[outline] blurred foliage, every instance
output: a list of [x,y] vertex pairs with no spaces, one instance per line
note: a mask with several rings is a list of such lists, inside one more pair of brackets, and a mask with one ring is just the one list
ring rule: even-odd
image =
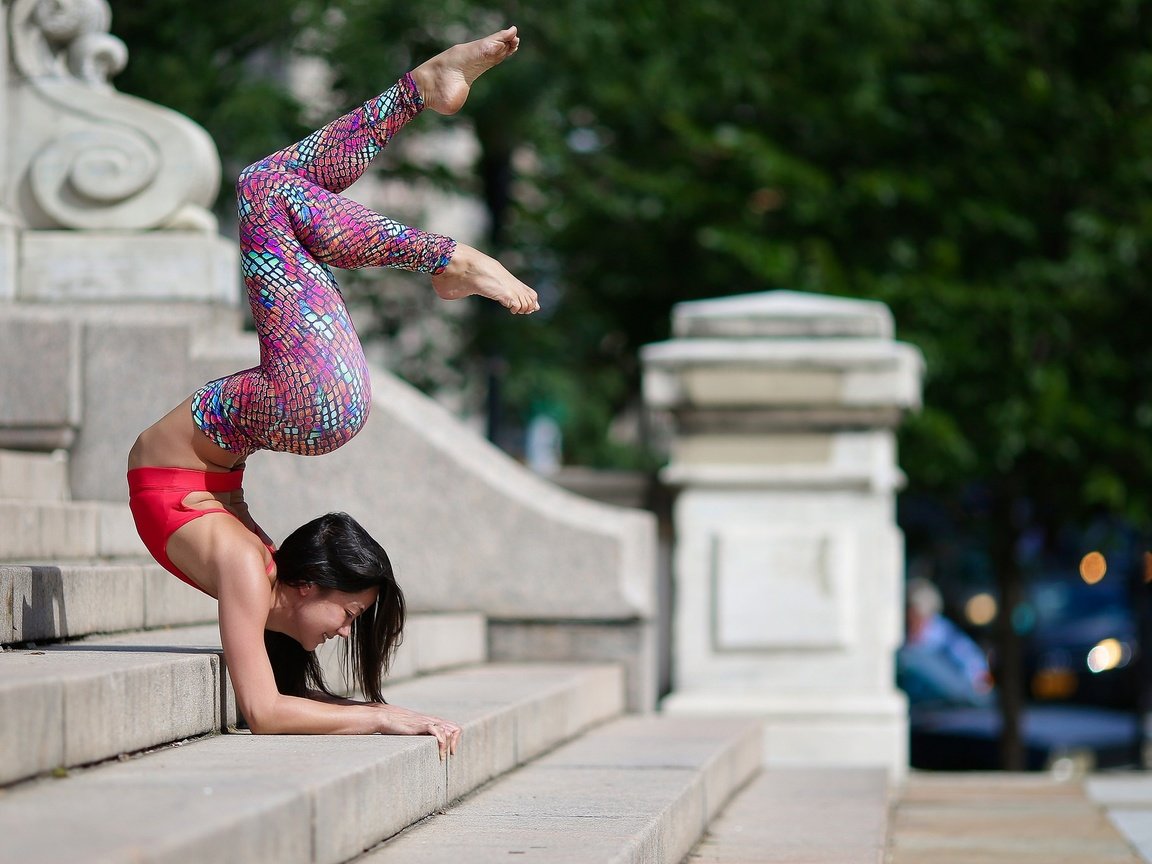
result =
[[316,27],[325,4],[319,0],[264,0],[260,3],[207,0],[192,4],[178,0],[108,0],[112,11],[112,32],[129,47],[129,65],[114,81],[116,88],[172,108],[193,118],[210,132],[221,153],[225,176],[220,197],[221,210],[228,214],[235,207],[231,181],[244,165],[310,131],[302,121],[301,107],[289,92],[284,76],[284,61],[299,40],[300,32]]
[[[1147,347],[1152,305],[1152,5],[1151,0],[695,0],[687,4],[593,0],[447,0],[431,5],[387,0],[266,0],[262,3],[113,2],[113,31],[128,43],[133,62],[117,86],[185,112],[208,128],[222,149],[226,174],[306,131],[300,118],[317,119],[289,96],[283,74],[288,57],[311,55],[326,61],[341,105],[366,98],[442,46],[516,22],[524,39],[520,54],[477,86],[460,119],[472,125],[482,148],[472,178],[420,164],[390,167],[480,195],[491,217],[489,249],[540,291],[544,310],[526,321],[477,303],[470,353],[501,373],[498,415],[521,424],[543,409],[563,423],[567,461],[608,467],[652,467],[651,455],[607,433],[620,416],[639,416],[639,347],[667,337],[674,302],[780,288],[877,299],[891,306],[902,337],[926,355],[925,407],[902,428],[900,461],[911,480],[906,503],[924,499],[951,515],[902,519],[912,546],[923,533],[937,565],[994,574],[1005,610],[1021,602],[1021,538],[1061,537],[1072,524],[1136,523],[1147,541],[1152,502],[1152,360]],[[1019,637],[1006,613],[997,626],[1007,766],[1020,756],[1015,730],[1023,688]]]
[[475,351],[503,357],[505,409],[523,420],[541,401],[560,406],[570,461],[607,464],[644,462],[605,437],[611,420],[638,400],[638,346],[667,337],[672,304],[682,300],[780,288],[880,299],[892,308],[903,339],[919,345],[927,357],[926,407],[903,431],[902,463],[919,490],[944,492],[981,478],[997,493],[1034,500],[1060,516],[1099,508],[1147,519],[1152,461],[1152,361],[1146,348],[1152,301],[1145,277],[1152,267],[1152,3],[1135,0],[780,0],[765,3],[556,0],[547,4],[450,0],[430,6],[386,0],[269,0],[263,4],[119,3],[112,28],[131,46],[132,64],[117,85],[190,113],[214,134],[229,167],[301,133],[300,112],[267,59],[303,52],[326,58],[341,99],[350,105],[448,42],[513,21],[521,27],[523,50],[476,89],[464,111],[483,146],[472,188],[493,212],[493,248],[541,291],[547,309],[530,321],[483,314],[475,320]]

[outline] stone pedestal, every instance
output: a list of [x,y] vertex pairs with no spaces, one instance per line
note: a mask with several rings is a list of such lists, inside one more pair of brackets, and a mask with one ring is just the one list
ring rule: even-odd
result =
[[893,341],[891,315],[882,304],[782,291],[682,304],[675,309],[674,339],[644,349],[645,397],[650,409],[670,412],[675,430],[664,480],[680,489],[675,507],[673,692],[664,702],[665,711],[751,714],[764,718],[769,763],[883,764],[899,774],[906,764],[906,705],[893,683],[893,656],[902,636],[902,538],[895,524],[894,497],[903,477],[896,464],[894,429],[904,411],[918,406],[922,360],[916,348]]
[[[0,448],[39,450],[69,449],[74,484],[123,464],[124,452],[141,427],[97,445],[97,436],[109,430],[92,418],[131,413],[143,388],[140,377],[164,371],[171,385],[187,363],[142,369],[131,343],[100,338],[124,318],[141,314],[178,322],[236,308],[240,295],[236,246],[220,237],[209,207],[219,187],[220,166],[214,143],[203,129],[176,112],[115,91],[109,80],[126,64],[127,48],[109,32],[110,10],[106,0],[0,0],[0,370]],[[123,340],[147,331],[138,327],[118,334]],[[121,488],[103,483],[104,496]]]
[[236,306],[240,298],[238,253],[235,244],[214,233],[190,231],[122,231],[25,231],[20,237],[17,300],[29,302],[76,303],[151,302],[196,302]]

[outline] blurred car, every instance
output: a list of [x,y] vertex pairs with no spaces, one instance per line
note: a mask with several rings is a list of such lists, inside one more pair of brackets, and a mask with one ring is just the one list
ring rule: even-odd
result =
[[1137,709],[1140,680],[1140,636],[1128,586],[1117,580],[1088,584],[1081,579],[1064,577],[1039,580],[1029,588],[1028,601],[1034,622],[1031,632],[1025,632],[1025,672],[1030,699],[1038,702],[1086,705],[1133,711]]
[[[1088,706],[1066,705],[1034,705],[1026,708],[1021,719],[1021,732],[1026,770],[1081,773],[1095,769],[1135,766],[1140,763],[1142,743],[1141,725],[1135,713]],[[993,706],[986,708],[914,708],[910,713],[910,763],[913,768],[928,770],[994,770],[1001,767],[1000,742],[1002,724],[999,708]]]

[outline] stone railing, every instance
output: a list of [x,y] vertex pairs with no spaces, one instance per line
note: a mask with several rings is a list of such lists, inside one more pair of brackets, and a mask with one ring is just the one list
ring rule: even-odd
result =
[[[70,489],[75,498],[124,501],[126,454],[137,434],[205,381],[257,363],[256,338],[242,333],[234,316],[238,293],[236,244],[219,236],[205,207],[219,188],[219,163],[210,138],[185,117],[116,92],[107,79],[124,62],[124,46],[108,33],[108,6],[101,0],[5,0],[0,55],[0,356],[0,447],[69,451]],[[488,615],[490,654],[494,659],[615,660],[628,669],[629,707],[651,709],[656,697],[655,521],[646,513],[598,504],[563,491],[514,462],[425,397],[381,370],[374,370],[374,416],[352,444],[319,460],[263,453],[253,459],[245,485],[257,519],[280,538],[298,524],[330,509],[350,511],[387,545],[414,610],[474,610]]]

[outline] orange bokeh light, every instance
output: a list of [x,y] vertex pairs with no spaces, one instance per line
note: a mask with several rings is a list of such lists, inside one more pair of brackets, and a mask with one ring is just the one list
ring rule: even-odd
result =
[[1091,585],[1100,582],[1104,577],[1107,571],[1107,564],[1104,555],[1096,550],[1086,554],[1080,562],[1079,571],[1082,578],[1086,583]]

